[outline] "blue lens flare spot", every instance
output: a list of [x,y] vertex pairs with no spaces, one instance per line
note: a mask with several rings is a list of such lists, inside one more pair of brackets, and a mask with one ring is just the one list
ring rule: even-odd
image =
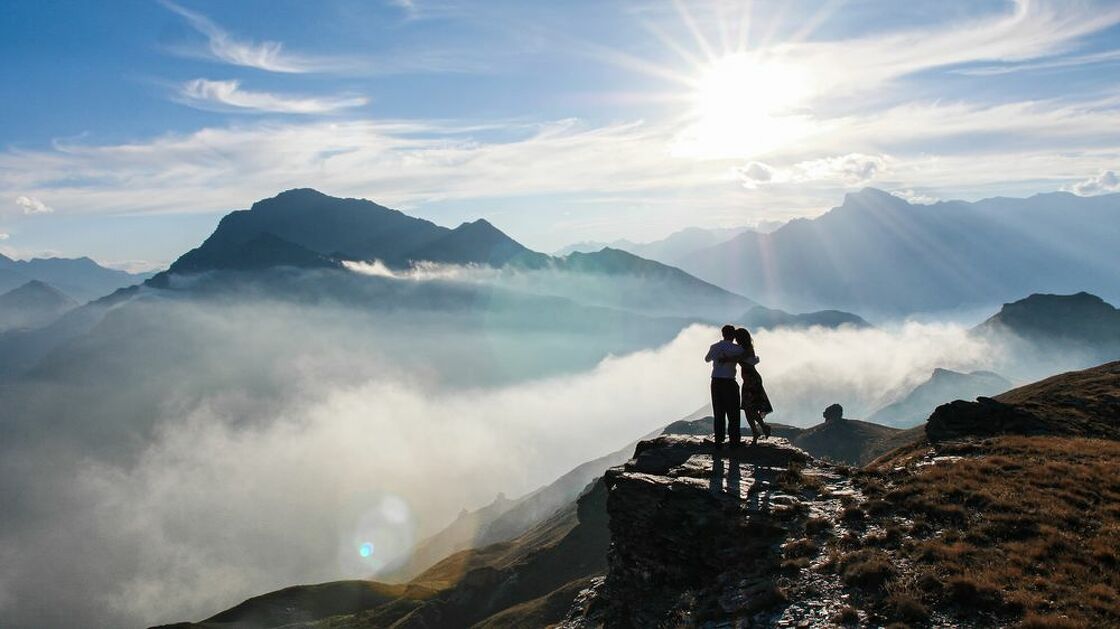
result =
[[372,556],[374,551],[374,547],[372,543],[368,542],[363,542],[360,546],[358,551],[360,556],[363,558],[368,558]]

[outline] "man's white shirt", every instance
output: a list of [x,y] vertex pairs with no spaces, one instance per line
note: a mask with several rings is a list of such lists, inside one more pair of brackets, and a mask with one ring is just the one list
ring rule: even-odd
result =
[[[745,351],[743,347],[727,340],[723,340],[710,346],[709,351],[704,360],[713,364],[712,371],[712,378],[729,379],[734,380],[736,376],[736,362],[723,362],[727,359],[733,359],[737,360],[742,357]],[[758,357],[753,357],[752,364],[758,364]]]

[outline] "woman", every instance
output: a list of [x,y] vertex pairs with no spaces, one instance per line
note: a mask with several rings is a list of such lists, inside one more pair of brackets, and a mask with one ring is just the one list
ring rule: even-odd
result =
[[772,428],[764,421],[764,416],[774,411],[766,392],[760,375],[754,365],[758,362],[756,356],[751,336],[748,330],[740,328],[735,331],[735,342],[745,350],[739,362],[741,368],[743,381],[741,397],[741,406],[751,427],[753,437],[752,444],[757,443],[760,425],[765,437],[770,437]]

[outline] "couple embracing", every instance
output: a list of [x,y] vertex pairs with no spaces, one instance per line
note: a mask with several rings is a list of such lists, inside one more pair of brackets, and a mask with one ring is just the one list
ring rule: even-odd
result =
[[[765,438],[770,436],[771,428],[764,420],[765,415],[771,413],[773,409],[763,386],[762,379],[755,366],[760,361],[754,350],[750,333],[745,329],[726,324],[721,330],[723,339],[711,346],[704,360],[712,363],[712,378],[711,389],[715,443],[717,449],[722,448],[726,433],[731,449],[742,445],[739,414],[741,408],[745,413],[753,435],[752,444],[757,443],[760,428]],[[741,391],[736,379],[736,366],[741,368],[743,381]]]

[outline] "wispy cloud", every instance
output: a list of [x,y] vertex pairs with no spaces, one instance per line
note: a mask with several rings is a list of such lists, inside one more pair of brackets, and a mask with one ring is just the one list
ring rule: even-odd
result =
[[[481,127],[426,121],[324,121],[207,128],[185,135],[171,134],[129,144],[56,143],[52,150],[0,152],[0,194],[43,196],[69,212],[98,213],[114,212],[211,211],[231,208],[297,185],[312,185],[333,193],[361,196],[404,206],[435,201],[557,194],[589,200],[623,194],[655,201],[675,194],[691,208],[718,213],[736,212],[739,221],[762,217],[744,213],[754,206],[773,219],[775,207],[821,211],[836,200],[840,191],[855,181],[872,181],[889,189],[930,189],[963,198],[978,187],[1028,185],[1053,189],[1085,179],[1085,173],[1114,169],[1116,146],[1120,146],[1120,111],[1102,105],[1041,102],[990,107],[972,104],[909,104],[881,112],[821,121],[819,131],[803,143],[761,158],[755,171],[743,174],[741,160],[672,159],[668,150],[677,129],[670,125],[627,123],[595,126],[570,119],[539,124],[504,122]],[[771,180],[764,195],[734,185],[745,174],[762,183],[768,168]],[[942,138],[982,136],[991,142],[945,143]]]
[[[190,26],[207,39],[205,49],[172,47],[172,51],[188,56],[200,56],[236,66],[253,68],[276,73],[300,74],[315,73],[361,76],[375,76],[417,73],[480,73],[492,69],[475,51],[446,49],[430,45],[418,50],[399,50],[364,56],[348,55],[319,55],[293,52],[286,49],[283,43],[275,41],[256,41],[240,39],[202,13],[188,9],[170,0],[159,0],[162,5],[185,19]],[[420,11],[412,2],[401,6],[412,15],[419,15]]]
[[983,19],[838,41],[794,43],[775,47],[777,53],[816,70],[814,81],[822,93],[871,88],[885,81],[930,69],[985,61],[1018,62],[1067,52],[1081,38],[1120,23],[1120,7],[1084,1],[1014,0],[1012,11]]
[[260,113],[319,114],[335,112],[339,110],[363,106],[368,103],[368,98],[358,96],[315,97],[246,90],[241,87],[241,82],[237,80],[216,80],[200,79],[188,81],[179,86],[176,96],[177,101],[190,106],[207,109],[233,110]]
[[[583,121],[452,123],[423,120],[292,121],[205,128],[192,133],[163,135],[125,144],[57,143],[52,149],[0,151],[0,195],[39,195],[69,212],[211,211],[231,208],[297,185],[312,185],[331,193],[365,197],[406,207],[451,200],[562,196],[577,205],[602,203],[613,211],[596,216],[596,228],[626,220],[615,199],[629,199],[632,207],[687,207],[694,223],[698,215],[731,224],[817,213],[835,203],[846,187],[871,184],[891,190],[920,191],[912,197],[973,198],[982,194],[1016,194],[1076,186],[1090,191],[1086,176],[1115,169],[1120,142],[1120,99],[1114,96],[1093,100],[1073,94],[992,104],[979,99],[914,100],[893,90],[897,78],[925,70],[969,63],[1021,63],[1072,53],[1081,37],[1120,22],[1120,8],[1088,2],[1019,1],[1008,11],[960,22],[834,41],[811,41],[772,45],[770,53],[809,69],[824,87],[804,113],[805,127],[797,139],[753,154],[694,159],[678,159],[671,149],[686,123],[679,119],[594,125]],[[364,104],[362,97],[278,94],[244,89],[239,82],[199,79],[180,86],[178,97],[194,106],[291,113],[325,113]],[[214,58],[267,60],[261,66],[303,71],[319,66],[272,43],[237,41],[204,17],[170,4],[210,39]],[[540,216],[540,223],[587,222],[587,215],[570,219]],[[842,112],[832,109],[837,100],[846,101]],[[867,97],[845,99],[854,91]]]
[[208,56],[220,61],[237,66],[250,67],[277,73],[303,73],[325,71],[334,68],[337,64],[328,59],[287,52],[281,42],[267,41],[259,42],[240,40],[206,16],[198,12],[186,8],[169,0],[159,0],[163,6],[184,18],[191,27],[206,37],[208,41],[207,50]]
[[[573,120],[534,124],[508,122],[483,128],[426,121],[346,121],[295,124],[265,124],[204,129],[187,135],[171,134],[136,143],[103,145],[59,143],[50,151],[11,151],[0,154],[0,189],[39,190],[72,210],[87,212],[216,210],[243,205],[246,199],[260,198],[303,182],[338,193],[355,194],[398,204],[445,199],[490,198],[520,194],[576,193],[684,188],[712,180],[711,165],[666,159],[663,130],[638,123],[592,126]],[[502,139],[483,140],[485,129],[499,129]],[[612,154],[610,163],[591,157]]]
[[952,72],[958,74],[972,76],[993,76],[1021,72],[1088,66],[1120,62],[1120,50],[1113,50],[1104,52],[1082,55],[1066,56],[1033,62],[983,66],[957,69]]

